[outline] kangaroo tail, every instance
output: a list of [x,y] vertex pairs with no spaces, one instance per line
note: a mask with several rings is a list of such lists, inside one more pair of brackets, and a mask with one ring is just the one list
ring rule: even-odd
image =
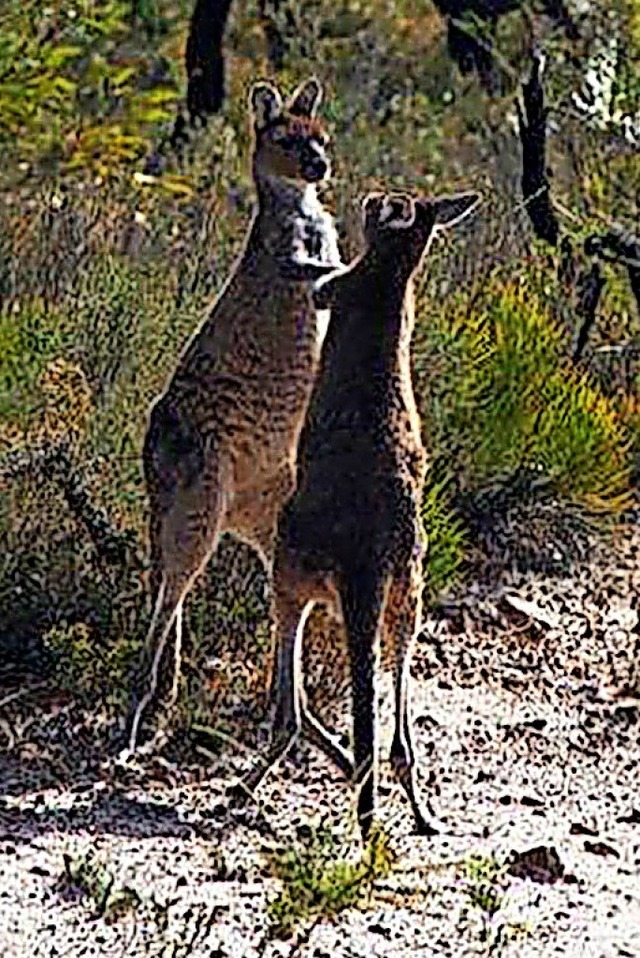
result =
[[347,577],[342,599],[352,673],[353,729],[355,772],[355,784],[358,789],[357,812],[362,835],[365,839],[370,831],[375,810],[375,796],[377,772],[376,670],[378,653],[378,635],[385,594],[384,582],[374,573],[361,571]]

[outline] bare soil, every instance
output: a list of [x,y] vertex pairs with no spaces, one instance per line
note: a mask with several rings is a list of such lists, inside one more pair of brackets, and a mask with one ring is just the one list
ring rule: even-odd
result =
[[[489,563],[427,623],[414,655],[413,711],[423,784],[449,831],[434,840],[413,836],[410,815],[384,761],[381,768],[380,815],[392,836],[399,863],[358,908],[302,925],[294,939],[281,942],[270,937],[265,905],[280,887],[267,865],[274,841],[290,845],[305,824],[323,822],[356,843],[350,788],[320,755],[302,742],[260,788],[261,807],[230,813],[224,789],[251,757],[231,743],[208,765],[190,751],[181,758],[148,758],[138,771],[119,772],[105,768],[107,729],[63,694],[54,694],[30,677],[14,678],[0,696],[0,940],[6,958],[109,955],[211,958],[292,955],[340,958],[365,956],[559,955],[592,958],[640,955],[640,756],[638,615],[640,526],[629,521],[604,545],[589,540],[583,556],[563,573],[507,571]],[[133,889],[140,897],[136,907],[114,916],[65,874],[65,861],[81,861],[89,849],[108,865],[116,887]],[[474,855],[512,864],[501,878],[494,908],[464,866]],[[382,683],[382,756],[387,756],[391,738],[390,689],[386,674]],[[346,729],[347,702],[340,699]]]

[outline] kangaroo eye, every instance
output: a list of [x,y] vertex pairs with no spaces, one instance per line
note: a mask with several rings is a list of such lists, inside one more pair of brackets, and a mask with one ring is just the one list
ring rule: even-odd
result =
[[271,138],[274,143],[281,144],[285,142],[287,138],[287,134],[285,130],[280,128],[274,128],[271,134]]

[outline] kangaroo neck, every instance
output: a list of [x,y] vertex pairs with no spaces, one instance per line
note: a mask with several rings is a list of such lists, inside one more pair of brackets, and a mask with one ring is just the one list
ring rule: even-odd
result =
[[346,301],[334,310],[325,346],[325,365],[332,370],[331,377],[349,384],[356,380],[372,382],[382,372],[388,373],[396,369],[403,356],[409,352],[413,326],[413,299],[411,282],[393,285],[373,277],[374,286],[363,285],[361,295],[354,301]]

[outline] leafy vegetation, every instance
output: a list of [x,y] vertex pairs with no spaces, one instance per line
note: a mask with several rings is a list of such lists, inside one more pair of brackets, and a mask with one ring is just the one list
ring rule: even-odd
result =
[[592,508],[618,510],[626,504],[629,487],[629,435],[621,425],[615,406],[584,378],[568,367],[566,334],[542,304],[531,281],[525,276],[514,282],[497,273],[483,279],[477,288],[458,296],[442,313],[432,312],[419,330],[415,361],[424,416],[435,458],[455,463],[452,470],[470,488],[479,488],[492,480],[512,473],[521,467],[540,467],[562,494],[577,497]]
[[90,848],[85,854],[76,856],[65,855],[65,871],[59,887],[76,888],[84,893],[90,901],[96,916],[101,916],[108,920],[112,921],[129,912],[138,910],[142,903],[142,899],[136,890],[119,882],[111,869],[104,863],[94,849]]
[[171,106],[179,95],[162,42],[151,45],[143,32],[131,25],[131,4],[117,0],[101,3],[85,2],[66,4],[34,0],[25,3],[9,0],[0,18],[0,141],[4,155],[23,165],[42,164],[45,170],[92,170],[103,177],[123,163],[135,161],[144,154],[150,133],[157,125],[171,119]]
[[477,932],[482,954],[499,955],[515,940],[521,940],[531,931],[528,922],[508,920],[504,915],[509,905],[509,882],[508,864],[493,852],[488,855],[472,854],[460,863],[457,870],[460,877],[460,885],[471,907],[462,909],[462,921],[473,928],[474,918],[480,920],[480,926]]
[[362,901],[371,890],[375,882],[387,877],[391,872],[395,859],[386,834],[380,829],[373,832],[365,848],[356,856],[347,857],[347,851],[327,827],[310,829],[307,839],[274,853],[271,862],[273,872],[282,883],[282,889],[268,905],[268,913],[274,935],[288,938],[301,924],[318,917],[330,917]]

